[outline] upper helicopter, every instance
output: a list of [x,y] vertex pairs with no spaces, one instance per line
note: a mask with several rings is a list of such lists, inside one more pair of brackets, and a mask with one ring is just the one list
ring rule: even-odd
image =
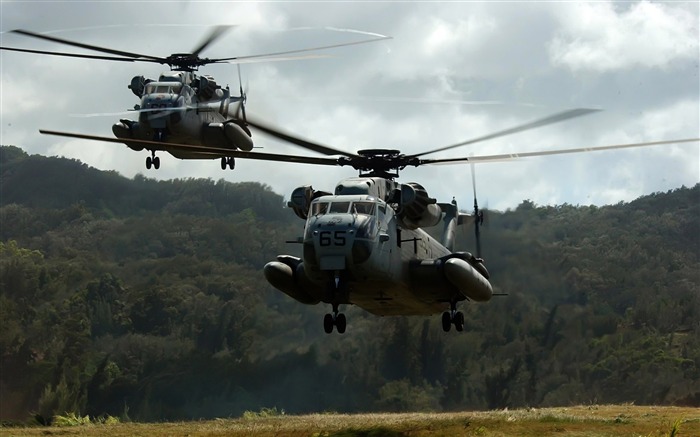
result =
[[[69,53],[0,46],[1,50],[78,58],[125,62],[144,62],[168,65],[172,71],[161,74],[157,80],[134,75],[128,87],[141,101],[133,109],[138,115],[138,120],[121,119],[111,127],[114,135],[130,148],[137,151],[148,150],[152,154],[146,158],[146,167],[159,169],[161,159],[156,155],[156,151],[166,151],[179,159],[220,159],[222,169],[235,167],[234,157],[216,153],[212,149],[251,151],[253,147],[252,134],[246,123],[245,103],[247,98],[240,80],[240,62],[249,62],[253,60],[284,60],[314,57],[319,55],[291,56],[295,54],[383,40],[391,37],[377,35],[372,38],[351,42],[264,54],[209,59],[199,56],[233,26],[216,26],[190,53],[175,53],[165,57],[129,52],[96,46],[23,30],[12,30],[17,34],[103,53],[111,56]],[[232,96],[228,86],[222,87],[211,75],[198,75],[194,73],[202,66],[221,63],[238,63],[239,96]],[[206,147],[212,150],[188,151],[168,147],[168,143],[187,144]]]
[[[458,332],[464,329],[464,314],[457,309],[458,303],[467,300],[480,302],[490,300],[494,292],[481,252],[480,229],[484,216],[478,205],[473,170],[474,206],[472,214],[460,213],[456,202],[438,203],[420,183],[397,183],[399,171],[407,167],[437,164],[480,163],[548,155],[576,153],[700,141],[698,138],[568,149],[437,159],[422,158],[427,155],[559,122],[597,111],[590,109],[573,109],[484,136],[408,156],[394,149],[371,149],[350,153],[301,138],[260,121],[247,119],[249,126],[281,140],[330,157],[315,157],[213,149],[181,144],[168,144],[169,148],[187,153],[209,152],[238,158],[332,166],[349,166],[359,171],[359,177],[342,179],[331,192],[315,190],[309,185],[295,188],[288,204],[305,223],[303,234],[295,241],[302,244],[302,256],[281,255],[264,266],[264,274],[270,284],[302,304],[331,304],[332,312],[325,315],[323,325],[326,333],[346,331],[346,316],[338,310],[341,305],[354,304],[375,315],[410,315],[442,313],[442,327],[447,333],[453,325]],[[470,224],[474,226],[476,238],[476,254],[454,250],[456,228]],[[117,139],[41,130],[45,134],[112,142]],[[441,221],[443,226],[440,240],[421,228],[437,226]]]

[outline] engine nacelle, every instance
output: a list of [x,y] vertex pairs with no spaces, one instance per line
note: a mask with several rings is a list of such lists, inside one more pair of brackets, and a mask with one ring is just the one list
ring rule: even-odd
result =
[[147,79],[143,76],[134,76],[128,86],[137,97],[142,98],[145,88],[147,84],[153,81],[152,79]]
[[304,185],[293,190],[290,200],[287,204],[288,207],[292,208],[295,214],[300,218],[305,220],[308,216],[308,213],[314,190],[311,185]]
[[400,186],[400,207],[398,215],[406,228],[411,229],[415,229],[421,227],[428,227],[437,225],[441,221],[442,213],[441,208],[436,204],[436,199],[430,198],[423,186],[417,183],[407,183]]
[[318,197],[331,194],[327,192],[314,190],[311,185],[304,185],[306,186],[301,186],[293,190],[290,200],[287,204],[288,207],[292,208],[296,215],[300,218],[306,220],[308,216],[310,205],[313,200]]
[[212,76],[204,75],[199,77],[198,92],[198,96],[204,100],[208,100],[212,98],[218,89],[221,88],[217,84],[215,80]]

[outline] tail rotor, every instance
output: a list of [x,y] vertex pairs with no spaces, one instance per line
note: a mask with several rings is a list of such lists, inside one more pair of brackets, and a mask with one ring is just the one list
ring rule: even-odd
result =
[[242,80],[240,64],[237,64],[239,80],[239,91],[240,95],[239,100],[239,105],[236,112],[236,118],[242,118],[243,123],[247,125],[246,113],[245,108],[245,104],[247,100],[247,95],[242,86]]
[[474,199],[474,208],[473,212],[475,228],[476,254],[477,258],[482,258],[481,248],[480,233],[480,228],[483,224],[484,220],[484,212],[479,209],[477,198],[476,187],[475,167],[472,162],[470,165],[472,180]]

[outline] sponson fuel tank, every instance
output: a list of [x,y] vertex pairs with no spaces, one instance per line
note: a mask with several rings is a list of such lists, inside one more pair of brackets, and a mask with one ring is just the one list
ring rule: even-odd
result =
[[462,296],[474,301],[484,302],[490,300],[493,294],[493,289],[488,280],[488,274],[482,262],[471,254],[466,252],[458,252],[437,259],[417,260],[412,261],[410,266],[412,288],[433,295],[445,295],[445,289],[453,289]]
[[264,275],[268,282],[273,286],[301,303],[313,305],[318,304],[321,299],[316,296],[316,287],[307,280],[304,271],[304,266],[300,259],[296,257],[285,255],[277,256],[277,260],[267,263],[264,267]]
[[253,146],[253,142],[251,136],[247,134],[241,126],[232,121],[203,124],[201,134],[202,144],[214,147],[238,149],[248,151],[252,150]]

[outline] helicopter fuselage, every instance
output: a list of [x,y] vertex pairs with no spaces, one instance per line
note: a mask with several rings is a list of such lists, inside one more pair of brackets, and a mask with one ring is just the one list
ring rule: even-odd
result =
[[[134,78],[130,87],[141,100],[137,108],[139,115],[138,120],[123,119],[113,126],[113,133],[119,138],[127,140],[125,144],[134,150],[153,149],[153,146],[145,146],[133,140],[143,140],[213,147],[223,149],[250,151],[254,146],[250,134],[244,125],[237,121],[230,111],[231,96],[228,88],[219,87],[212,78],[204,76],[198,77],[189,72],[174,72],[160,76],[158,81],[145,80],[140,75]],[[220,158],[221,154],[187,151],[165,147],[157,150],[165,150],[179,159],[213,159]]]
[[487,278],[488,274],[480,260],[465,252],[452,252],[444,245],[422,229],[406,225],[395,211],[393,206],[382,199],[368,194],[328,195],[317,197],[311,202],[303,236],[300,241],[303,246],[302,258],[284,255],[264,266],[265,276],[272,285],[303,303],[354,304],[375,315],[428,315],[443,311],[452,304],[466,299],[485,301],[491,299],[492,289]]

